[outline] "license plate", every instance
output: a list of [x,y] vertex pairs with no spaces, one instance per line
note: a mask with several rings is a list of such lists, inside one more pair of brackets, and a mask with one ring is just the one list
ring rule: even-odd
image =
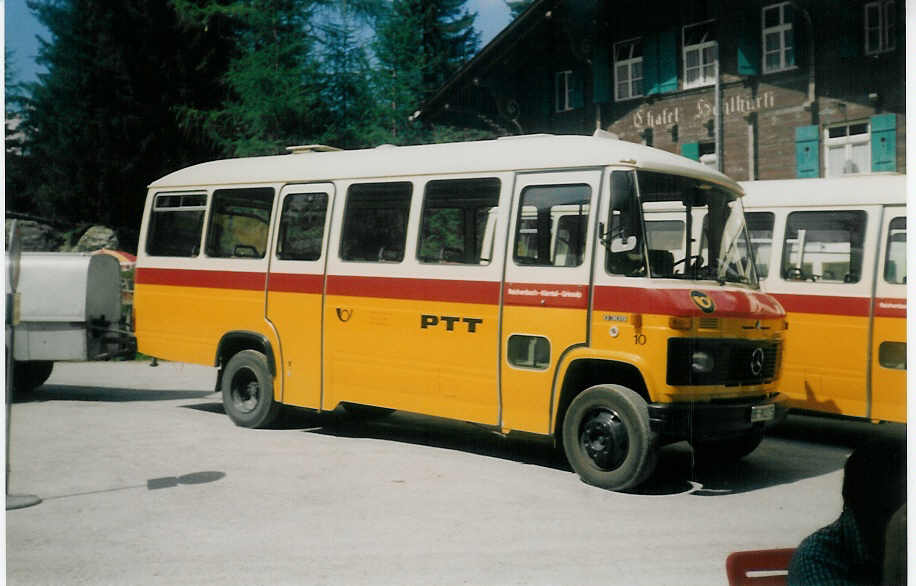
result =
[[754,406],[751,408],[750,421],[753,422],[769,421],[775,418],[775,404],[764,405]]

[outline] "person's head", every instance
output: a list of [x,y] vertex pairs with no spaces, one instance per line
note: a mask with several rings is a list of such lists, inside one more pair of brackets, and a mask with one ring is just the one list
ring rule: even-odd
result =
[[905,441],[901,439],[883,437],[866,442],[854,450],[847,460],[844,470],[843,492],[844,506],[852,512],[867,545],[873,555],[881,556],[883,551],[883,537],[887,523],[892,516],[906,500],[906,456]]

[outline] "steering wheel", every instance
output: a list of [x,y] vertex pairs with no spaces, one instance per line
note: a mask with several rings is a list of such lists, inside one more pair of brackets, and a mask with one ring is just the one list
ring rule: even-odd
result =
[[674,268],[681,264],[687,263],[685,267],[686,268],[689,266],[699,266],[702,262],[703,259],[701,255],[693,255],[688,257],[685,257],[673,263],[672,267],[672,273]]

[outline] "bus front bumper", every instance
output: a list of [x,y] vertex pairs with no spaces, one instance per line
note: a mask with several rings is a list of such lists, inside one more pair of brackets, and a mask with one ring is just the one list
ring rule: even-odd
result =
[[785,397],[778,394],[768,396],[760,396],[746,399],[722,401],[695,402],[654,403],[648,405],[651,431],[656,432],[665,443],[683,440],[702,440],[725,439],[744,435],[754,430],[759,430],[783,420],[788,410]]

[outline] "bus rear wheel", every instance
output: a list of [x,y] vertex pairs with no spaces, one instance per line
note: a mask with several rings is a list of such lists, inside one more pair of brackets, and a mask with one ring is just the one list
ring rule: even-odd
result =
[[280,404],[273,400],[273,378],[268,367],[266,355],[254,350],[243,350],[234,355],[227,364],[221,378],[222,395],[224,408],[227,414],[237,426],[253,428],[268,428],[276,419],[280,409]]
[[572,401],[565,416],[562,432],[563,445],[569,463],[585,483],[611,490],[622,491],[634,488],[651,476],[656,462],[656,449],[649,423],[647,403],[640,395],[628,388],[618,385],[598,385],[586,389]]

